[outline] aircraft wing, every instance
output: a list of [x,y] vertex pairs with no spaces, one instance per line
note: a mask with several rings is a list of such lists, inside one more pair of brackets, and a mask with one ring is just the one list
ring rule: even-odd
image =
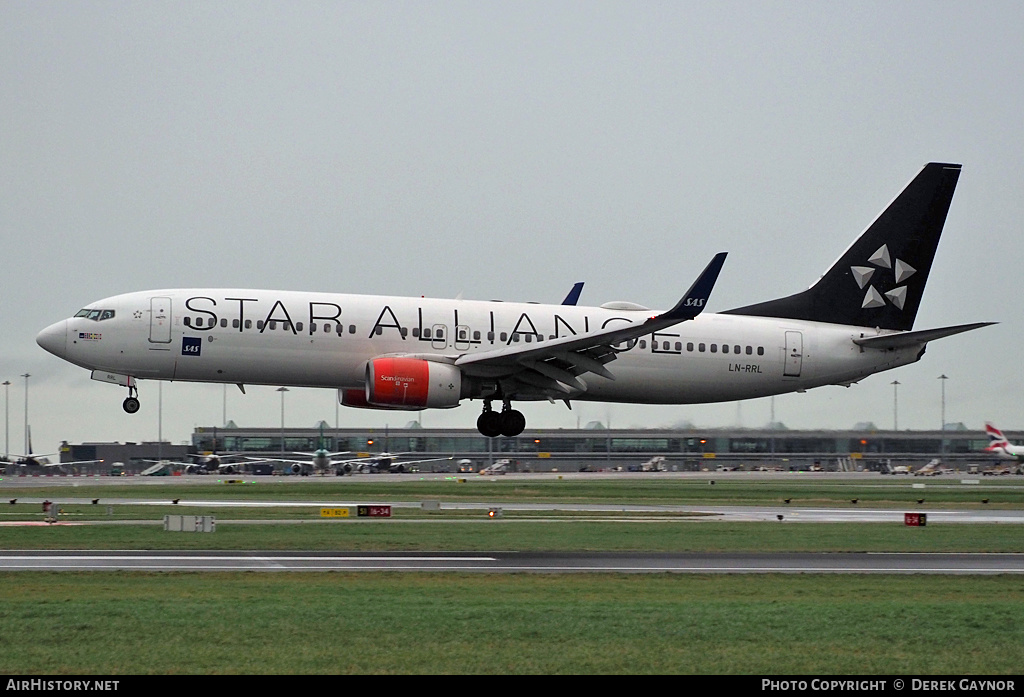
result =
[[66,462],[46,463],[39,463],[44,467],[57,467],[73,465],[91,464],[100,463],[104,462],[104,460],[99,459],[95,460],[73,461]]
[[726,252],[716,255],[693,284],[672,309],[649,318],[643,322],[617,326],[586,334],[563,337],[534,344],[507,346],[493,350],[461,355],[453,363],[468,374],[484,377],[511,378],[519,382],[526,391],[539,391],[548,396],[566,396],[586,391],[586,385],[575,376],[591,372],[614,381],[614,375],[604,366],[615,359],[620,349],[615,346],[697,317],[703,309],[725,261]]
[[[310,458],[315,457],[321,453],[316,452],[312,452],[292,451],[292,453],[290,454],[309,456]],[[341,455],[347,455],[352,453],[354,451],[339,451],[337,452],[330,452],[326,453],[326,457],[333,457]]]

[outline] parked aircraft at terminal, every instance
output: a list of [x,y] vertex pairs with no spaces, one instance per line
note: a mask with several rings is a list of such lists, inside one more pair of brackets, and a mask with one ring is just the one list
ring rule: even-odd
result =
[[92,302],[74,316],[45,328],[36,339],[46,351],[92,371],[92,378],[126,387],[125,412],[138,411],[137,381],[151,379],[221,383],[273,385],[336,388],[341,404],[362,408],[407,410],[457,407],[463,399],[481,400],[483,408],[476,427],[486,436],[516,436],[524,430],[525,418],[512,403],[531,400],[682,404],[738,400],[804,390],[825,385],[850,385],[872,374],[919,361],[929,341],[990,324],[979,323],[914,331],[913,326],[960,171],[960,165],[929,163],[917,175],[814,285],[794,295],[714,314],[702,313],[727,255],[718,253],[671,310],[657,312],[633,303],[615,302],[596,307],[577,306],[578,287],[559,305],[233,289],[171,289],[130,293]]
[[1004,434],[1000,430],[990,423],[986,423],[986,430],[989,440],[989,444],[984,450],[986,452],[994,454],[1003,459],[1013,459],[1019,462],[1024,462],[1024,446],[1016,445],[1011,444]]

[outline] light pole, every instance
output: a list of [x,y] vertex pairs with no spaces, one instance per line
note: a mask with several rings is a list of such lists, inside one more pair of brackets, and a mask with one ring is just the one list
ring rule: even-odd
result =
[[8,380],[2,383],[5,388],[5,453],[4,451],[5,459],[9,454],[9,387],[12,383]]
[[948,378],[945,374],[943,374],[937,377],[941,382],[941,453],[945,454],[946,441],[944,432],[945,430],[946,417],[945,404],[945,383]]
[[898,387],[901,383],[897,380],[895,380],[891,383],[894,388],[894,431],[898,431]]
[[276,390],[281,394],[281,453],[284,454],[285,448],[284,423],[285,425],[284,399],[285,393],[289,391],[287,387],[281,387]]
[[945,381],[949,379],[945,374],[938,376],[937,379],[941,380],[941,431],[945,430],[946,417],[945,404]]
[[158,442],[157,440],[158,448],[158,461],[162,461],[162,381],[158,381]]
[[28,380],[31,375],[27,373],[22,375],[25,379],[24,419],[24,425],[25,449],[23,454],[27,456],[31,454],[30,449],[30,440],[28,416]]

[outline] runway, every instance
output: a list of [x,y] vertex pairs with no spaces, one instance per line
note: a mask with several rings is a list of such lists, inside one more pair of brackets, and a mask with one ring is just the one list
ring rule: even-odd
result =
[[510,573],[676,573],[704,574],[777,573],[935,574],[1024,574],[1024,554],[788,553],[781,554],[739,553],[559,553],[490,552],[474,553],[397,553],[213,551],[7,551],[0,553],[0,571],[238,571],[287,572],[356,571]]

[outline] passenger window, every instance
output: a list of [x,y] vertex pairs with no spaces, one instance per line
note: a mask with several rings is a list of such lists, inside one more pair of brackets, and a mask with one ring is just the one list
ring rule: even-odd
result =
[[[354,325],[349,325],[349,333],[351,334],[355,334],[356,332],[356,326]],[[339,334],[341,331],[341,325],[339,325]]]
[[237,329],[239,329],[240,325],[240,321],[238,319],[234,319],[233,321],[232,319],[232,328]]
[[758,347],[757,351],[757,355],[764,355],[764,348],[762,347]]
[[252,320],[245,320],[245,329],[251,329],[252,327]]
[[416,338],[419,338],[419,328],[415,326],[412,330],[412,336]]
[[524,337],[526,343],[531,343],[533,335],[531,334],[525,334]]
[[224,318],[223,317],[220,321],[220,325],[222,328],[226,328],[227,326],[227,320]]
[[717,351],[717,344],[711,344],[710,347],[710,352],[712,353],[716,353]]
[[436,339],[440,340],[444,339],[444,330],[440,328],[438,328],[436,332],[435,337]]
[[675,345],[675,351],[677,351],[681,352],[682,350],[682,346],[681,342],[676,342]]
[[698,347],[698,351],[701,352],[705,352],[706,348],[704,343],[699,343]]
[[480,341],[481,337],[481,333],[478,331],[474,331],[473,334],[473,340],[476,341]]
[[694,349],[694,345],[692,342],[688,342],[686,346],[686,350],[691,353]]
[[430,328],[425,328],[422,330],[423,338],[426,339],[431,339],[432,331]]
[[723,345],[722,350],[723,353],[728,354],[729,352],[729,345],[725,344],[727,345]]
[[493,331],[489,331],[487,334],[487,340],[493,342],[495,337],[495,335]]
[[734,353],[739,354],[741,353],[741,347],[738,345],[734,345]]
[[500,336],[500,341],[502,342],[506,342],[507,340],[507,333],[501,331]]
[[299,321],[296,325],[295,329],[297,332],[301,332],[303,328],[303,323]]
[[646,341],[644,340],[640,340],[639,345],[640,349],[645,349],[646,347]]
[[748,345],[747,347],[746,345],[746,353],[747,355],[751,355],[752,353],[752,347]]
[[256,328],[261,331],[262,331],[264,326],[264,321],[260,320],[256,322]]

